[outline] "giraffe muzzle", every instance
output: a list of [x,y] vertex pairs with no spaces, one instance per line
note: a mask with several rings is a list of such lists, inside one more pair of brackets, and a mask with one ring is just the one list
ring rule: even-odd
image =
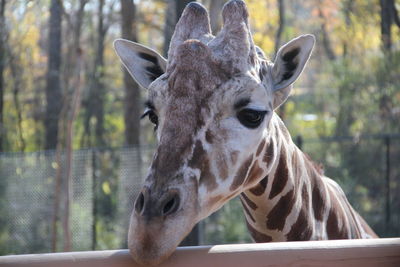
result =
[[154,185],[145,186],[136,199],[130,222],[128,237],[128,247],[134,260],[144,265],[155,265],[163,261],[171,255],[182,240],[190,231],[197,222],[196,214],[198,213],[197,206],[194,198],[188,196],[197,196],[194,190],[195,186],[182,188],[179,188],[163,185],[154,186]]

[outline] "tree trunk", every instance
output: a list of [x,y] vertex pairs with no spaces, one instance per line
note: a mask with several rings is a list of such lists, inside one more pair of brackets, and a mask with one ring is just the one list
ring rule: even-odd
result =
[[63,106],[67,103],[71,103],[71,97],[72,93],[70,89],[70,83],[74,80],[76,73],[76,67],[78,59],[78,52],[80,48],[79,42],[81,34],[83,20],[84,14],[84,9],[86,5],[89,0],[80,0],[79,5],[76,10],[72,9],[71,14],[67,14],[64,10],[64,15],[66,19],[67,23],[66,39],[64,43],[67,47],[67,55],[63,63],[64,67],[64,88],[66,88],[66,94],[69,98],[63,101],[65,102]]
[[25,88],[22,84],[22,76],[23,69],[21,69],[19,62],[20,58],[19,58],[18,54],[13,52],[13,49],[7,41],[7,32],[5,22],[5,0],[0,1],[0,153],[3,149],[3,140],[5,136],[5,130],[3,118],[4,91],[5,87],[4,82],[4,69],[6,65],[5,60],[5,55],[7,54],[8,63],[10,72],[13,82],[13,101],[15,106],[16,114],[16,121],[17,129],[16,133],[18,137],[19,141],[19,151],[25,151],[26,143],[23,136],[22,123],[22,114],[21,105],[19,99],[19,95],[22,88]]
[[194,1],[186,0],[168,0],[167,3],[167,7],[165,20],[164,37],[164,47],[163,52],[165,57],[166,57],[169,49],[169,45],[175,28],[175,26],[179,19],[185,7],[188,3],[192,2]]
[[[352,0],[347,0],[343,5],[343,11],[345,20],[345,24],[347,29],[350,29],[352,23],[351,20],[351,14],[353,13],[354,7],[354,1]],[[346,58],[348,53],[348,47],[347,42],[349,42],[348,38],[347,37],[345,41],[344,39],[343,48],[343,58]]]
[[396,24],[400,29],[400,20],[397,9],[396,8],[394,0],[380,0],[381,14],[381,38],[383,50],[386,53],[391,51],[392,45],[392,39],[391,28],[392,24]]
[[[125,126],[125,141],[126,145],[131,146],[138,146],[140,143],[140,114],[141,110],[140,93],[140,89],[137,83],[133,79],[124,67],[124,72],[125,100],[124,116]],[[122,38],[136,42],[137,42],[136,26],[135,21],[135,5],[133,0],[121,0],[121,26]]]
[[[390,73],[391,67],[393,60],[392,53],[392,25],[394,24],[400,27],[400,23],[397,11],[393,0],[380,0],[381,12],[381,34],[382,50],[385,56],[383,61],[384,65],[383,66],[387,69],[387,73]],[[378,88],[380,88],[380,93],[379,106],[380,116],[384,125],[383,128],[384,131],[390,131],[392,123],[391,120],[393,103],[393,99],[388,93],[386,89],[390,85],[386,82],[381,81],[378,78]]]
[[66,199],[64,227],[65,228],[64,251],[70,251],[72,244],[71,245],[72,234],[70,230],[70,203],[72,199],[72,179],[71,175],[72,171],[72,157],[74,130],[73,126],[76,118],[79,112],[81,101],[81,93],[82,89],[81,82],[81,76],[82,62],[80,49],[78,52],[75,71],[76,71],[76,80],[73,85],[75,89],[73,95],[72,99],[71,108],[67,116],[66,139],[66,161],[65,165],[66,175]]
[[[76,13],[76,22],[73,26],[72,55],[73,70],[72,77],[67,77],[67,79],[73,80],[72,85],[72,99],[64,104],[70,108],[68,108],[64,117],[66,122],[65,145],[66,154],[65,171],[66,182],[65,185],[65,193],[66,197],[65,206],[65,213],[63,223],[65,231],[64,246],[64,251],[71,251],[72,245],[72,234],[70,224],[70,204],[73,196],[72,187],[73,184],[71,175],[72,171],[72,157],[74,130],[73,126],[80,109],[82,85],[81,84],[82,60],[82,50],[80,47],[80,40],[82,24],[84,13],[84,8],[88,0],[81,0],[79,6],[78,10]],[[71,90],[67,90],[68,93]]]
[[3,152],[3,145],[5,133],[4,124],[3,113],[4,93],[5,89],[4,78],[5,56],[5,49],[4,44],[6,41],[6,36],[5,38],[6,33],[5,20],[5,12],[6,0],[1,0],[0,5],[0,152]]
[[[106,144],[105,140],[104,117],[105,113],[104,109],[105,99],[105,86],[104,82],[105,74],[104,58],[105,40],[107,32],[112,21],[110,17],[113,13],[113,9],[115,1],[110,2],[110,4],[106,9],[108,13],[108,20],[106,20],[105,12],[105,0],[99,0],[97,8],[97,28],[95,40],[96,40],[96,50],[92,70],[89,76],[90,82],[90,86],[88,95],[84,102],[85,106],[84,125],[84,132],[82,137],[81,146],[91,146],[104,147]],[[94,117],[94,123],[90,123]]]
[[[279,18],[278,27],[275,38],[275,57],[281,45],[282,40],[282,35],[284,31],[285,23],[285,7],[284,0],[278,0]],[[280,106],[278,110],[278,114],[282,120],[285,120],[286,114],[285,109],[286,111],[286,102]]]
[[393,21],[392,18],[393,11],[391,9],[391,3],[389,3],[393,0],[380,0],[381,12],[381,38],[383,51],[386,53],[391,51],[392,42],[391,33],[391,26]]
[[284,32],[285,22],[285,5],[284,0],[278,0],[279,18],[278,31],[277,29],[275,40],[275,55],[276,55],[281,45],[283,30]]
[[164,39],[164,44],[163,53],[166,58],[168,55],[169,46],[174,30],[176,22],[176,1],[172,0],[167,0],[167,7],[165,17]]
[[215,34],[221,29],[222,21],[222,17],[220,16],[222,8],[226,0],[210,0],[209,7],[209,12],[211,28],[212,32]]
[[[350,125],[354,122],[353,110],[352,105],[348,105],[354,100],[354,91],[352,87],[345,86],[338,86],[338,111],[335,136],[345,136],[350,135]],[[350,30],[352,26],[351,23],[351,14],[354,8],[354,0],[348,0],[343,3],[343,10],[346,28]],[[343,46],[343,59],[347,58],[348,54],[348,50],[347,43],[350,40],[345,40]],[[330,47],[328,44],[328,48],[325,47],[328,59],[333,60],[335,59],[335,54],[328,56],[334,52],[330,52]],[[343,157],[347,157],[346,153],[348,153],[348,147],[340,144]],[[344,60],[343,63],[346,70],[348,67],[348,61]],[[320,18],[324,19],[320,10],[319,12]]]
[[328,32],[327,31],[326,26],[327,28],[327,20],[322,11],[322,7],[323,3],[320,1],[319,0],[318,7],[318,15],[321,21],[321,22],[322,44],[324,48],[326,55],[330,61],[334,61],[336,58],[336,56],[333,49],[332,48],[330,37]]
[[176,24],[180,18],[186,5],[194,1],[188,0],[177,0],[176,3],[176,12],[175,15],[176,13],[175,21],[176,19],[175,24]]
[[[59,215],[60,199],[60,194],[64,195],[64,199],[62,222],[64,238],[64,251],[70,251],[72,246],[72,234],[70,230],[70,204],[72,197],[72,181],[71,177],[72,165],[72,146],[74,133],[73,125],[80,108],[81,87],[81,66],[82,64],[80,42],[81,31],[84,14],[84,8],[88,0],[80,0],[78,9],[71,14],[76,20],[72,22],[70,14],[63,13],[67,19],[68,25],[67,36],[71,35],[73,37],[67,38],[68,55],[65,61],[65,79],[64,84],[66,89],[64,93],[62,110],[61,110],[58,128],[60,134],[58,138],[56,158],[58,168],[56,173],[55,192],[54,210],[53,219],[53,226],[52,247],[54,253],[57,249],[57,223]],[[61,154],[65,147],[66,152],[65,165],[62,164]],[[62,177],[65,177],[65,182],[61,183]],[[61,189],[61,184],[64,187]]]
[[25,141],[23,136],[22,123],[22,112],[21,105],[19,99],[19,95],[22,88],[25,88],[22,84],[22,76],[23,71],[20,67],[19,60],[13,51],[9,44],[6,44],[7,53],[9,57],[9,61],[10,71],[13,81],[13,100],[16,112],[17,133],[19,141],[19,150],[23,152],[26,146]]
[[98,9],[98,19],[97,32],[98,36],[97,45],[98,43],[97,50],[94,68],[95,71],[94,80],[95,87],[94,85],[93,91],[96,90],[93,95],[95,101],[94,106],[94,115],[96,119],[95,134],[96,138],[96,146],[100,147],[105,146],[104,133],[104,103],[105,99],[104,84],[104,46],[106,31],[104,24],[104,0],[99,0]]
[[[103,0],[98,0],[97,17],[97,32],[96,53],[94,59],[93,68],[91,76],[91,84],[86,105],[86,112],[84,120],[85,131],[85,135],[88,135],[86,145],[92,146],[103,147],[105,146],[104,129],[104,104],[105,100],[104,69],[104,47],[105,37],[108,29],[105,23],[104,9],[105,1]],[[92,131],[90,122],[93,117],[95,118],[94,133],[94,144],[92,141]]]
[[48,42],[49,40],[48,51],[48,68],[47,73],[46,96],[46,109],[45,130],[46,134],[45,143],[45,149],[55,149],[57,145],[58,129],[58,123],[62,102],[60,78],[61,58],[61,29],[62,11],[61,2],[58,0],[52,0],[50,8],[49,29]]

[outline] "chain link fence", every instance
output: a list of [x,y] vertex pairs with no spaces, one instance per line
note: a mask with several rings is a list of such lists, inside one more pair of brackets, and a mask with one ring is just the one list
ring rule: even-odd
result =
[[[141,188],[142,178],[151,157],[153,149],[149,147],[138,148],[108,149],[100,150],[94,149],[74,151],[72,158],[70,214],[70,224],[72,235],[72,250],[106,249],[112,247],[116,248],[124,245],[130,212],[133,206],[133,200]],[[1,221],[0,230],[0,254],[36,253],[52,251],[55,192],[55,182],[58,168],[64,169],[65,165],[58,166],[55,152],[19,153],[4,153],[0,155],[0,186],[1,190],[0,201]],[[57,250],[62,250],[63,240],[61,221],[63,217],[66,197],[61,189],[60,200],[60,212],[61,218],[57,222]],[[65,162],[66,154],[60,154],[61,162]],[[65,187],[65,176],[62,180],[61,188]]]
[[[74,151],[72,156],[70,220],[72,236],[72,250],[118,249],[126,247],[126,240],[129,218],[135,197],[141,189],[141,185],[151,161],[154,148],[149,146],[137,148],[103,149],[91,149]],[[400,236],[400,136],[375,136],[358,138],[336,138],[317,140],[297,138],[298,145],[317,162],[323,164],[326,175],[336,180],[343,188],[354,207],[370,224],[380,236]],[[65,167],[57,165],[55,152],[36,152],[32,153],[0,153],[0,255],[12,254],[52,252],[55,191],[55,180],[57,169]],[[199,244],[208,244],[250,242],[239,201],[235,199],[227,204],[219,211],[202,222],[197,229]],[[63,249],[63,236],[61,220],[57,221],[57,252]],[[65,211],[63,207],[66,201],[65,194],[61,194],[60,211],[61,219]],[[61,154],[61,162],[65,162],[66,155]]]

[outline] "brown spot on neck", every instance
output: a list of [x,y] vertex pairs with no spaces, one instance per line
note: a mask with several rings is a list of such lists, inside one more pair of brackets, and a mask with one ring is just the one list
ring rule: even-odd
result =
[[348,233],[349,229],[346,228],[345,220],[345,216],[344,212],[340,206],[338,202],[337,196],[332,192],[331,191],[329,192],[331,203],[331,207],[329,211],[326,227],[327,234],[329,239],[348,239]]
[[[331,239],[348,239],[348,232],[345,228],[343,224],[343,221],[339,222],[339,220],[338,216],[332,208],[329,213],[328,219],[327,222],[327,230],[328,238]],[[339,219],[342,220],[342,218]]]
[[271,199],[278,195],[284,188],[287,183],[289,177],[289,173],[287,163],[286,152],[284,148],[281,150],[279,162],[274,176],[272,185],[269,197],[269,199]]
[[263,194],[265,192],[268,181],[268,176],[265,176],[257,185],[249,190],[251,193],[257,196],[259,196]]
[[290,213],[292,209],[295,202],[294,194],[294,190],[292,188],[286,195],[282,196],[275,206],[273,207],[267,217],[267,221],[266,225],[268,229],[274,230],[275,229],[281,231],[282,231],[285,225],[287,217]]
[[[336,203],[340,202],[342,209],[339,209],[342,211],[343,217],[343,222],[345,225],[344,227],[346,228],[348,233],[350,236],[350,238],[362,238],[362,234],[361,233],[359,216],[353,209],[346,198],[344,194],[340,193],[334,195],[338,198]],[[338,193],[337,190],[336,193]]]
[[255,183],[261,176],[263,173],[263,169],[261,168],[260,167],[257,160],[256,159],[253,163],[252,167],[250,169],[248,177],[246,181],[246,185],[250,185]]
[[264,152],[263,161],[266,162],[268,164],[270,164],[274,156],[274,141],[271,139],[268,145],[265,154]]
[[312,235],[312,225],[310,224],[311,220],[310,215],[309,199],[309,195],[308,188],[306,184],[302,184],[302,206],[299,213],[298,217],[294,224],[292,225],[290,230],[288,234],[286,235],[287,239],[287,241],[305,241],[310,240],[310,239]]
[[287,237],[287,241],[305,241],[310,240],[310,239],[312,235],[312,227],[310,224],[310,220],[309,215],[306,208],[303,206],[300,211],[298,217],[296,221],[291,227],[290,231],[289,232],[286,236]]
[[319,177],[315,177],[315,178],[312,191],[312,205],[314,213],[315,219],[321,221],[323,220],[324,213],[326,208],[327,208],[326,201],[326,192],[325,192],[323,183],[321,182]]
[[246,178],[249,167],[253,160],[253,155],[251,155],[241,166],[238,171],[234,178],[234,180],[230,187],[231,192],[232,191],[236,190],[239,186],[241,186]]
[[272,237],[268,235],[262,233],[258,231],[246,221],[246,224],[249,231],[251,235],[255,242],[259,243],[270,242],[272,241]]
[[251,221],[256,222],[256,221],[249,210],[248,209],[244,202],[242,198],[240,198],[240,200],[244,209],[244,211],[248,218],[250,218]]
[[303,183],[302,188],[302,206],[306,207],[308,210],[309,206],[309,195],[308,188],[306,183]]
[[251,200],[250,200],[246,194],[242,193],[241,194],[241,199],[243,199],[251,209],[256,210],[258,208],[256,204],[257,203],[255,203]]

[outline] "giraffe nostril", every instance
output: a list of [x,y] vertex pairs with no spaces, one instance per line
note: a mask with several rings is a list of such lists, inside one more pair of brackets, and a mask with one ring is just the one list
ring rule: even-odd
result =
[[135,210],[137,214],[141,214],[143,213],[144,205],[144,195],[142,191],[137,198],[135,204]]
[[173,195],[168,198],[167,199],[164,206],[163,205],[162,215],[166,216],[167,215],[174,213],[178,210],[179,206],[180,199],[178,194],[176,193],[173,194]]

